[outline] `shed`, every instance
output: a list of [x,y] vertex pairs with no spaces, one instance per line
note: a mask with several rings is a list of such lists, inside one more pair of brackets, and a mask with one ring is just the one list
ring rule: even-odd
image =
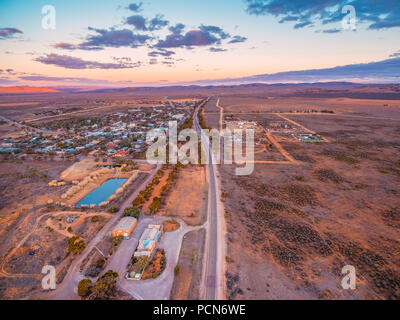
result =
[[131,234],[135,228],[137,224],[137,220],[133,217],[123,217],[119,222],[115,228],[113,229],[112,234],[113,237],[122,236],[125,238],[129,238]]

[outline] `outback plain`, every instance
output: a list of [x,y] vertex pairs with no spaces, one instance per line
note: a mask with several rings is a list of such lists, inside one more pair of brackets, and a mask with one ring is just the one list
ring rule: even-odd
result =
[[[103,228],[114,225],[132,204],[140,210],[140,221],[162,224],[165,234],[144,273],[143,288],[120,275],[118,289],[111,298],[139,299],[161,284],[168,288],[165,298],[180,299],[199,299],[205,258],[209,179],[205,165],[157,166],[145,162],[145,132],[156,126],[166,128],[168,119],[178,119],[183,126],[191,127],[195,108],[207,98],[212,100],[199,110],[203,126],[220,129],[250,128],[255,130],[254,172],[248,176],[235,176],[235,165],[218,165],[226,231],[224,240],[226,244],[224,291],[226,299],[400,299],[400,87],[395,85],[368,85],[333,84],[329,85],[249,85],[222,87],[150,88],[79,93],[0,94],[0,136],[2,144],[0,168],[0,295],[1,299],[48,298],[40,289],[41,269],[44,264],[56,265],[58,284],[70,282],[69,270],[75,268],[94,282],[111,266],[119,264],[126,271],[122,255],[131,257],[136,235],[122,244],[107,235],[97,239]],[[127,181],[115,194],[96,206],[77,204],[110,179]],[[341,269],[346,265],[354,265],[357,273],[357,290],[343,290]],[[84,243],[89,250],[77,267],[74,263],[87,251],[71,244],[71,238]]]

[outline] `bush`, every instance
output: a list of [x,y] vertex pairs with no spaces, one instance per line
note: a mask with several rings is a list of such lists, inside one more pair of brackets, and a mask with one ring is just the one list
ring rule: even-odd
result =
[[139,206],[144,203],[144,197],[142,195],[138,195],[138,197],[131,203],[135,206]]
[[150,206],[151,207],[149,207],[153,214],[157,212],[159,209],[160,208],[162,199],[158,197],[154,197],[152,202]]
[[122,236],[116,236],[118,237],[114,237],[112,241],[114,247],[118,247],[121,242],[123,241],[124,237]]
[[110,207],[108,211],[111,213],[117,213],[119,210],[119,208],[115,206],[111,206],[113,207]]
[[92,283],[93,282],[89,279],[82,279],[78,284],[78,295],[81,297],[86,297],[90,292],[90,287]]
[[337,184],[340,183],[341,183],[345,180],[344,179],[332,170],[326,169],[321,169],[317,171],[316,172],[316,173],[321,181],[325,181],[329,180]]
[[99,221],[99,217],[98,216],[94,216],[91,218],[91,222],[94,222],[92,223],[97,222]]
[[79,236],[72,236],[68,241],[68,247],[67,251],[72,253],[75,254],[79,254],[83,252],[85,250],[86,246],[84,241],[82,238],[81,240]]
[[102,268],[104,266],[105,262],[105,260],[103,259],[99,259],[98,261],[97,259],[96,266],[98,268]]
[[124,217],[133,217],[137,219],[139,218],[140,212],[138,208],[139,207],[133,206],[131,207],[125,208],[123,214]]
[[176,265],[174,269],[174,273],[176,277],[180,272],[180,266],[178,265]]
[[93,299],[101,300],[105,300],[108,299],[114,295],[116,283],[116,279],[120,276],[115,272],[111,270],[109,270],[100,278],[98,280],[94,286],[91,289],[92,294],[91,294]]

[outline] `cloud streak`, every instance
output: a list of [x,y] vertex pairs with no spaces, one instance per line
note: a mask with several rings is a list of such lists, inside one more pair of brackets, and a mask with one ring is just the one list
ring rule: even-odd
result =
[[296,30],[307,26],[311,26],[318,22],[324,25],[340,22],[348,13],[342,13],[342,8],[349,4],[355,8],[358,21],[367,24],[369,30],[375,30],[400,27],[400,7],[397,0],[387,0],[383,1],[367,0],[311,0],[297,1],[275,0],[245,0],[247,4],[246,12],[252,15],[271,15],[278,18],[280,23],[291,22],[298,22],[293,26]]
[[80,58],[73,57],[66,55],[60,55],[52,53],[35,59],[33,60],[44,64],[57,66],[69,69],[126,69],[133,68],[141,66],[141,62],[132,63],[129,61],[119,61],[115,63],[103,63],[95,61],[90,61],[84,60]]
[[15,37],[15,35],[24,33],[20,30],[15,28],[0,28],[0,40],[10,39]]
[[322,69],[316,69],[297,71],[282,72],[273,74],[267,74],[259,75],[237,79],[234,80],[248,83],[263,82],[267,83],[286,82],[313,82],[330,80],[335,81],[347,79],[363,80],[374,79],[393,82],[400,82],[400,58],[394,58],[376,62],[354,64]]

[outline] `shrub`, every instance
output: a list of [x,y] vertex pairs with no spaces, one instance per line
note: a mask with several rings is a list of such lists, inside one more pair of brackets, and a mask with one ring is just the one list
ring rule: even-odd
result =
[[92,283],[93,282],[89,279],[82,279],[78,284],[78,295],[82,297],[86,297],[90,292],[90,287]]
[[113,207],[110,207],[108,211],[111,213],[117,213],[119,210],[119,208],[115,206],[111,206]]
[[75,254],[79,254],[83,252],[85,250],[86,246],[84,241],[82,238],[81,240],[79,236],[72,236],[68,241],[68,247],[67,251],[72,253]]
[[91,294],[93,299],[100,300],[104,300],[108,299],[114,295],[116,283],[116,279],[120,276],[115,272],[111,270],[109,270],[100,278],[98,280],[94,286],[91,289],[92,294]]
[[151,207],[149,207],[153,214],[157,212],[159,209],[160,208],[162,199],[158,197],[154,197],[152,202],[150,206]]
[[99,217],[98,216],[94,216],[91,218],[91,222],[98,222],[99,221]]
[[102,268],[104,266],[105,262],[105,260],[103,259],[99,259],[98,261],[97,259],[96,266],[98,268]]
[[137,219],[139,218],[140,212],[137,206],[133,206],[131,207],[125,208],[123,214],[124,217],[133,217]]
[[123,241],[124,237],[122,236],[116,236],[118,237],[114,237],[112,241],[114,247],[118,247],[121,242]]
[[176,265],[174,269],[174,273],[176,277],[180,272],[180,266],[178,265]]
[[325,169],[321,169],[317,171],[316,172],[318,176],[321,181],[325,181],[329,180],[335,183],[340,183],[344,181],[344,179],[333,171],[334,170]]

